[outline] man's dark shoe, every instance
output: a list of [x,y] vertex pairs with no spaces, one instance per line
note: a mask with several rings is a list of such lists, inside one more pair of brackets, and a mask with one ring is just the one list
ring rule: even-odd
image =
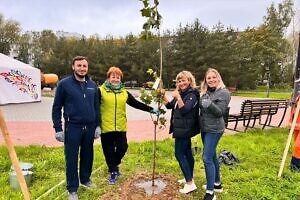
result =
[[87,182],[82,184],[82,186],[88,188],[89,189],[96,188],[96,186],[91,180]]

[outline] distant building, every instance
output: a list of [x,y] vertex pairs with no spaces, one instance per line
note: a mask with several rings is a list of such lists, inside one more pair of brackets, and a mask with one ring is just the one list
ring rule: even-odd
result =
[[60,38],[63,37],[68,38],[72,37],[73,38],[81,39],[84,35],[74,32],[70,33],[71,32],[57,31],[56,31],[55,35]]

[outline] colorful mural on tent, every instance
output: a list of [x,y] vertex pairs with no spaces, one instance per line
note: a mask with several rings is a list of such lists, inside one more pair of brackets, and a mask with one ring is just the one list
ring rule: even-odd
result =
[[37,89],[37,85],[33,83],[32,78],[24,74],[20,71],[11,69],[10,71],[0,73],[1,77],[2,75],[6,81],[16,86],[18,90],[31,96],[32,98],[37,99],[38,97]]

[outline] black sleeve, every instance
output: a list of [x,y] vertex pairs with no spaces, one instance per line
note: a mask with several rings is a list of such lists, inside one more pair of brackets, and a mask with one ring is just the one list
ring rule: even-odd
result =
[[[100,104],[101,102],[99,100],[99,91],[100,93],[99,89],[95,91],[97,92],[96,93],[94,99],[94,103],[96,115],[96,120],[95,118],[96,122],[95,121],[96,125],[96,126],[100,126],[100,120],[101,116],[100,109]],[[96,87],[97,89],[97,86]]]
[[174,97],[171,101],[166,104],[165,105],[166,108],[169,109],[173,109],[177,101]]
[[192,93],[190,94],[184,98],[184,105],[181,109],[180,107],[180,110],[183,115],[190,112],[196,105],[197,107],[198,101],[198,100],[195,94]]
[[127,104],[137,109],[142,110],[147,112],[151,112],[153,109],[153,108],[141,102],[136,100],[133,96],[132,94],[127,91],[128,95]]
[[99,106],[101,103],[101,93],[100,88],[98,88],[98,92],[99,100]]

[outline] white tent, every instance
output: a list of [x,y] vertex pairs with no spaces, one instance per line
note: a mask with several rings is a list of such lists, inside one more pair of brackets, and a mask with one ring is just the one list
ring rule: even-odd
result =
[[22,62],[12,58],[0,53],[0,105],[12,103],[21,103],[30,102],[41,101],[41,77],[40,70]]

